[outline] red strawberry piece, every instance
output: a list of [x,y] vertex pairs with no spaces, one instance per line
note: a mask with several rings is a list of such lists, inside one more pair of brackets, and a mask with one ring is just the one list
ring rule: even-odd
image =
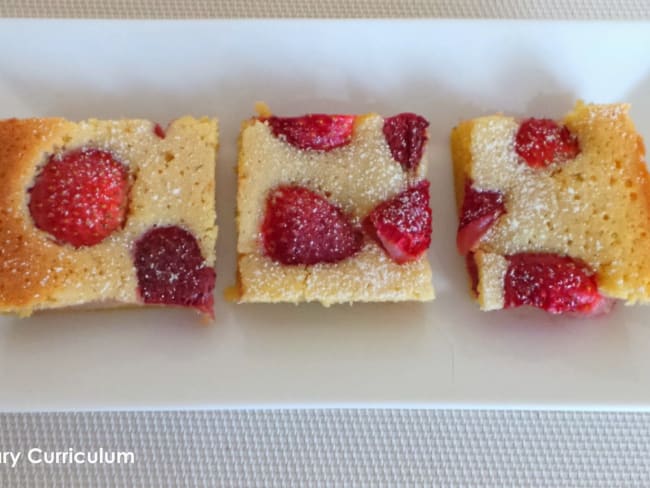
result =
[[417,259],[427,250],[431,242],[432,222],[432,215],[429,206],[429,182],[423,180],[387,201],[381,203],[366,217],[364,225],[379,242],[392,259],[400,264]]
[[403,113],[385,119],[383,129],[384,135],[391,152],[393,158],[402,165],[406,172],[417,167],[422,157],[427,138],[427,134],[426,130],[430,123],[424,117],[411,113]]
[[153,130],[154,134],[161,139],[164,139],[166,136],[166,132],[165,130],[160,124],[156,123]]
[[528,165],[533,168],[542,168],[555,162],[561,163],[574,158],[580,153],[578,140],[565,125],[561,126],[552,119],[544,119],[528,118],[521,123],[515,138],[515,150],[519,156],[523,158]]
[[328,151],[349,144],[351,140],[355,117],[351,115],[339,115],[312,114],[299,117],[278,117],[272,116],[263,120],[267,121],[274,135],[299,149],[307,150]]
[[539,308],[555,314],[569,312],[585,315],[605,312],[611,306],[611,302],[599,293],[595,274],[586,264],[579,260],[570,257],[541,253],[522,253],[505,257],[509,264],[504,283],[505,308],[509,308],[527,305]]
[[135,243],[134,260],[138,282],[138,290],[143,302],[150,304],[173,305],[195,308],[213,317],[213,292],[215,284],[216,274],[213,268],[206,265],[196,238],[188,231],[176,226],[156,227],[149,230]]
[[78,149],[64,154],[51,156],[36,178],[34,186],[29,190],[30,198],[28,206],[36,227],[54,236],[59,242],[71,244],[76,247],[94,245],[102,241],[113,232],[122,227],[126,216],[129,186],[127,168],[107,151],[96,149]]
[[611,298],[605,297],[601,297],[603,298],[587,311],[569,312],[568,311],[567,315],[573,315],[580,318],[595,317],[607,315],[613,309],[616,304],[616,300]]
[[457,249],[461,255],[465,255],[473,249],[480,239],[498,219],[502,215],[506,213],[503,194],[497,191],[493,191],[477,190],[472,184],[472,180],[466,180],[465,185],[464,197],[459,226],[457,234]]
[[319,263],[334,263],[346,259],[361,249],[363,237],[361,230],[355,227],[340,209],[321,196],[306,188],[298,186],[280,186],[270,192],[267,199],[265,216],[262,225],[262,242],[267,255],[272,259],[286,265],[311,265]]

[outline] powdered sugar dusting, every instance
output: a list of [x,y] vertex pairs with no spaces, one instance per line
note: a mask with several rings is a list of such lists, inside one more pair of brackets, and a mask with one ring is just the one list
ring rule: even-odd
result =
[[240,164],[240,184],[238,201],[239,221],[238,252],[252,252],[256,250],[259,242],[259,229],[266,196],[271,189],[281,184],[293,184],[307,187],[324,195],[358,223],[379,203],[390,198],[406,188],[409,182],[409,175],[403,171],[401,165],[393,160],[382,131],[383,119],[376,115],[357,120],[352,140],[348,145],[327,152],[301,151],[274,137],[267,125],[259,121],[244,130],[242,137],[242,152]]
[[247,302],[293,302],[316,301],[326,305],[364,301],[393,301],[430,300],[435,297],[431,285],[431,272],[426,256],[403,265],[396,264],[376,245],[368,243],[354,258],[335,264],[320,264],[313,266],[284,266],[258,254],[248,254],[240,257],[239,267],[241,272],[245,277],[245,289],[240,301]]
[[422,181],[400,193],[392,199],[377,206],[368,217],[367,221],[373,228],[374,233],[392,259],[398,263],[403,263],[417,258],[428,249],[431,241],[431,211],[429,207],[429,182]]
[[280,186],[270,192],[267,199],[264,219],[261,230],[265,254],[286,265],[304,264],[308,265],[323,262],[337,262],[350,257],[358,251],[361,245],[362,235],[360,229],[355,227],[339,209],[321,196],[304,187],[294,186]]
[[[240,253],[239,270],[241,283],[242,301],[289,302],[318,301],[326,305],[343,302],[366,301],[428,300],[433,298],[430,269],[425,256],[403,265],[396,264],[378,244],[367,239],[362,249],[352,257],[335,263],[317,264],[309,266],[282,265],[263,255],[259,233],[268,193],[280,185],[300,185],[320,194],[350,217],[352,224],[358,227],[373,208],[399,194],[418,180],[426,165],[421,163],[417,171],[406,172],[392,157],[383,132],[383,118],[376,115],[357,117],[351,141],[346,145],[327,152],[301,151],[273,136],[267,125],[258,121],[246,127],[242,133],[239,172],[240,183],[238,191],[239,233],[238,249]],[[403,219],[406,229],[419,227],[419,223],[412,219]]]
[[431,272],[425,256],[413,261],[401,265],[394,262],[377,246],[368,244],[354,259],[350,259],[336,265],[320,264],[308,269],[306,282],[305,301],[319,301],[325,305],[359,301],[392,301],[429,300],[434,298],[433,290],[431,286]]
[[646,188],[648,177],[644,167],[639,165],[641,158],[638,137],[628,117],[626,105],[597,106],[580,104],[565,120],[567,127],[579,140],[581,151],[574,159],[542,168],[532,168],[520,162],[512,146],[518,123],[515,119],[498,116],[477,119],[474,127],[471,148],[473,159],[472,176],[477,187],[504,192],[507,211],[482,239],[481,250],[505,255],[527,252],[547,252],[581,259],[598,271],[600,287],[610,295],[631,301],[650,300],[650,210],[646,202],[650,200]]
[[[198,121],[189,118],[176,120],[168,132],[174,136],[161,141],[153,132],[151,122],[139,120],[105,121],[89,120],[78,124],[62,121],[56,131],[49,130],[38,136],[40,146],[29,146],[30,151],[18,163],[24,172],[11,188],[7,188],[10,203],[3,206],[10,218],[0,218],[0,237],[6,244],[0,247],[0,255],[7,254],[12,258],[3,260],[2,273],[20,273],[24,290],[32,290],[27,301],[16,310],[27,313],[34,309],[104,302],[137,303],[136,282],[132,259],[133,241],[154,225],[180,222],[198,237],[208,265],[214,264],[214,241],[217,235],[214,220],[214,164],[217,134],[214,122],[208,120]],[[46,233],[35,228],[29,217],[27,188],[31,187],[35,175],[49,154],[60,154],[80,148],[93,148],[107,151],[128,168],[132,183],[128,216],[123,227],[95,246],[75,249],[68,245],[56,244]],[[172,192],[177,187],[183,192]],[[27,255],[25,244],[31,250]],[[46,124],[44,120],[35,124]]]

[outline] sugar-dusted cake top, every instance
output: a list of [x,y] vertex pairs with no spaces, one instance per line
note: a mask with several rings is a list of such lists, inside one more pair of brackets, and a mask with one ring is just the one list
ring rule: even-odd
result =
[[275,136],[268,120],[253,119],[245,123],[241,136],[240,171],[239,241],[238,248],[239,252],[250,252],[256,245],[262,211],[269,191],[277,186],[289,184],[305,186],[324,194],[328,193],[328,199],[339,207],[348,215],[360,222],[375,206],[407,188],[409,183],[420,178],[426,166],[420,165],[416,174],[407,173],[392,157],[383,132],[384,118],[375,114],[354,117],[353,132],[348,144],[326,151],[312,151],[301,149],[288,143],[281,137]]
[[[587,265],[596,275],[599,291],[608,296],[632,302],[650,300],[650,188],[642,141],[629,117],[627,105],[588,105],[580,103],[559,123],[545,119],[528,119],[524,121],[499,115],[478,118],[461,124],[452,132],[452,147],[461,224],[458,244],[462,253],[477,252],[508,256],[524,253],[546,253],[570,257]],[[474,202],[475,212],[468,210],[470,202]]]
[[[240,137],[238,204],[238,240],[240,295],[244,300],[265,297],[262,301],[289,301],[316,300],[328,302],[383,299],[387,296],[413,296],[398,290],[398,280],[408,275],[408,267],[417,267],[426,276],[431,276],[424,254],[430,243],[431,219],[428,184],[423,177],[427,169],[423,159],[426,145],[428,121],[414,114],[403,114],[387,118],[374,114],[356,116],[315,114],[297,117],[275,117],[265,110],[260,115],[245,122]],[[343,267],[354,273],[343,282],[337,270]],[[423,296],[432,295],[430,284],[425,284]],[[336,274],[340,284],[339,290],[330,284]],[[271,291],[282,280],[285,290]],[[373,276],[388,283],[369,283]],[[376,268],[374,274],[363,270]]]
[[141,120],[71,122],[61,119],[0,120],[0,171],[2,190],[0,194],[0,238],[5,243],[0,249],[0,305],[1,310],[27,314],[36,309],[90,304],[139,303],[143,302],[133,257],[136,245],[152,228],[172,226],[185,229],[196,242],[205,267],[214,267],[216,231],[214,200],[214,167],[218,135],[216,120],[185,117],[175,121],[163,132],[156,133],[152,122]]

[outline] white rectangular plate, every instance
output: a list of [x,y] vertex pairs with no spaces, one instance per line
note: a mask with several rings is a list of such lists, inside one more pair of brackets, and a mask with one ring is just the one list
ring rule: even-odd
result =
[[[73,119],[144,117],[164,123],[182,114],[217,115],[221,122],[221,147],[218,164],[218,283],[215,326],[200,326],[194,313],[176,310],[134,310],[73,313],[43,313],[26,320],[0,318],[0,410],[200,408],[295,406],[517,407],[650,410],[650,308],[620,306],[609,317],[591,320],[561,319],[528,310],[481,313],[467,295],[463,260],[454,253],[456,222],[448,141],[449,131],[459,120],[499,111],[515,114],[561,117],[578,97],[593,102],[631,101],[632,114],[641,133],[650,141],[650,25],[646,23],[566,23],[475,21],[191,21],[168,22],[4,20],[0,22],[0,117],[63,116]],[[386,304],[347,306],[237,305],[223,301],[223,290],[234,282],[235,234],[234,222],[236,143],[240,121],[252,115],[255,100],[265,100],[278,115],[311,112],[361,113],[373,110],[388,115],[403,111],[418,111],[431,121],[430,173],[434,214],[434,241],[430,254],[438,297],[432,304]]]

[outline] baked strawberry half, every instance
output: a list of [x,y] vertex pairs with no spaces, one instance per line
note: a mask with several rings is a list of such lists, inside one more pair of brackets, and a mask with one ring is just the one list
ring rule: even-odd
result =
[[352,138],[355,117],[351,115],[310,114],[298,117],[279,117],[273,116],[261,119],[268,123],[274,136],[299,149],[321,151],[328,151],[349,144]]
[[505,257],[509,263],[504,282],[504,307],[511,308],[526,305],[542,309],[554,314],[571,313],[588,316],[606,313],[614,302],[599,293],[595,273],[581,260],[549,253],[521,253]]
[[389,200],[381,203],[365,218],[364,227],[381,245],[387,253],[396,263],[402,264],[419,258],[429,247],[431,242],[432,222],[432,214],[429,205],[429,182],[423,180]]
[[153,131],[156,136],[161,139],[165,139],[166,135],[166,130],[158,123],[157,122],[154,126]]
[[265,252],[272,259],[286,265],[312,265],[320,263],[335,263],[352,256],[361,249],[363,238],[361,230],[354,225],[341,209],[330,202],[324,197],[307,188],[300,186],[280,186],[270,192],[267,198],[266,209],[261,231],[262,241]]
[[206,265],[198,241],[188,230],[175,226],[151,228],[135,243],[134,260],[138,282],[138,290],[143,302],[150,304],[174,305],[194,308],[214,318],[213,304],[214,300],[213,293],[216,277],[215,269]]
[[70,244],[75,247],[96,245],[123,226],[126,216],[128,201],[129,185],[127,168],[108,151],[90,148],[85,148],[51,156],[38,175],[33,186],[29,191],[30,197],[28,206],[36,227],[52,235],[58,242]]
[[503,193],[496,191],[478,190],[473,185],[471,180],[466,180],[465,185],[464,196],[459,225],[457,233],[457,249],[461,255],[466,255],[474,248],[481,238],[490,228],[506,211]]
[[417,168],[422,157],[427,140],[427,129],[430,123],[423,117],[413,113],[403,113],[385,119],[383,128],[383,132],[392,155],[393,159],[400,163],[405,171],[409,171],[413,169]]
[[554,163],[561,163],[574,158],[580,153],[580,149],[577,137],[572,134],[566,126],[560,125],[555,121],[550,119],[528,118],[521,123],[515,138],[515,151],[531,168],[542,168]]

